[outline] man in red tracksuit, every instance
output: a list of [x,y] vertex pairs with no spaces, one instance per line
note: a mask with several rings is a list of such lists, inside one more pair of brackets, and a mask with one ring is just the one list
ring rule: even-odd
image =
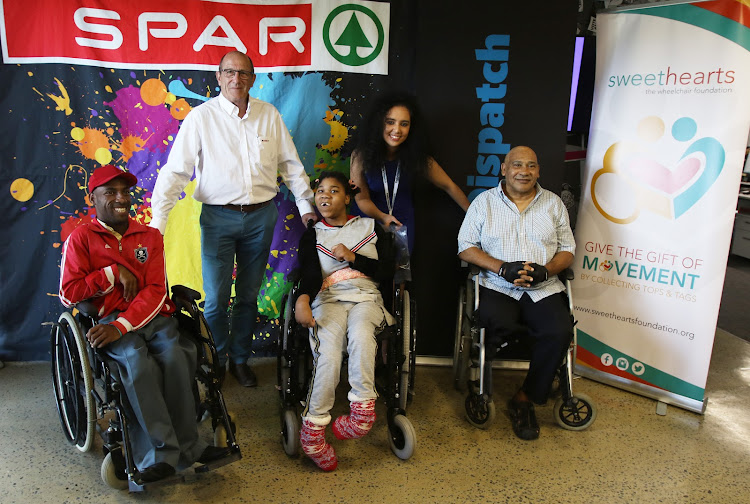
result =
[[130,219],[130,188],[137,183],[136,176],[108,164],[95,170],[89,181],[90,200],[96,211],[96,220],[77,227],[66,240],[63,250],[59,296],[66,308],[87,299],[98,308],[99,322],[85,335],[92,347],[99,348],[116,362],[129,405],[129,429],[134,458],[142,482],[150,482],[165,478],[197,462],[206,463],[226,455],[226,449],[209,446],[198,437],[195,404],[192,387],[196,365],[196,348],[194,343],[180,336],[177,320],[171,316],[176,310],[167,293],[163,239],[160,232]]

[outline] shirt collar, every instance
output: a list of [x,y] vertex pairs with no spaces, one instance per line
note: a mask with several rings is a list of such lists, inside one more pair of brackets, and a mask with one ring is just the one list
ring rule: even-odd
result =
[[[218,97],[220,107],[227,113],[232,116],[238,117],[239,108],[230,101],[220,93]],[[250,110],[250,100],[248,94],[248,106],[245,115],[246,118]]]
[[[122,240],[123,235],[120,234],[111,227],[99,219],[97,218],[98,223],[106,230],[110,232],[112,234],[120,241]],[[126,233],[127,235],[127,230]]]
[[340,226],[336,226],[329,224],[323,217],[317,224],[321,224],[323,228],[340,228],[345,226],[354,219],[359,217],[360,216],[348,215],[347,216],[347,221],[344,225]]

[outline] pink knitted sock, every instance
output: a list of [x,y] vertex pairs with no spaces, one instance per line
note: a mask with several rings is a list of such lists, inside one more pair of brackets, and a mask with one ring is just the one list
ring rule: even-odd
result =
[[314,425],[310,420],[304,420],[300,432],[300,436],[301,446],[305,454],[320,468],[325,471],[332,471],[336,469],[337,465],[337,460],[334,448],[325,441],[325,426]]
[[374,409],[375,405],[375,399],[359,402],[353,401],[350,405],[350,415],[340,416],[334,422],[332,428],[335,436],[340,440],[361,438],[367,434],[371,429],[376,417]]

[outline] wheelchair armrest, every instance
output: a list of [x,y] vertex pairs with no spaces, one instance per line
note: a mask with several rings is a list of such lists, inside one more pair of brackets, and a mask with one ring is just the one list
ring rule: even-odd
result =
[[182,285],[176,285],[171,287],[173,301],[179,310],[184,309],[189,312],[194,302],[201,298],[200,293],[192,289]]
[[185,298],[193,301],[200,299],[201,297],[200,293],[188,287],[181,285],[176,285],[171,287],[173,297]]
[[74,306],[85,316],[92,319],[98,319],[98,310],[94,304],[89,301],[81,301]]
[[575,278],[574,273],[572,269],[570,268],[566,268],[566,269],[559,273],[558,276],[561,282],[565,283],[567,279],[571,281]]
[[477,276],[481,272],[481,268],[478,266],[474,264],[469,263],[461,259],[460,263],[460,267],[465,270],[468,270],[468,273],[472,276]]

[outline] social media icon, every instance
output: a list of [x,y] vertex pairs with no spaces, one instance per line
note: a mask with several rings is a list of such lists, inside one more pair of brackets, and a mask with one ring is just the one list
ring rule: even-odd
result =
[[615,364],[617,368],[624,371],[628,369],[629,365],[629,363],[627,359],[623,357],[621,357],[617,359],[616,364]]
[[641,376],[645,371],[645,367],[644,363],[636,362],[631,366],[631,370],[633,374]]

